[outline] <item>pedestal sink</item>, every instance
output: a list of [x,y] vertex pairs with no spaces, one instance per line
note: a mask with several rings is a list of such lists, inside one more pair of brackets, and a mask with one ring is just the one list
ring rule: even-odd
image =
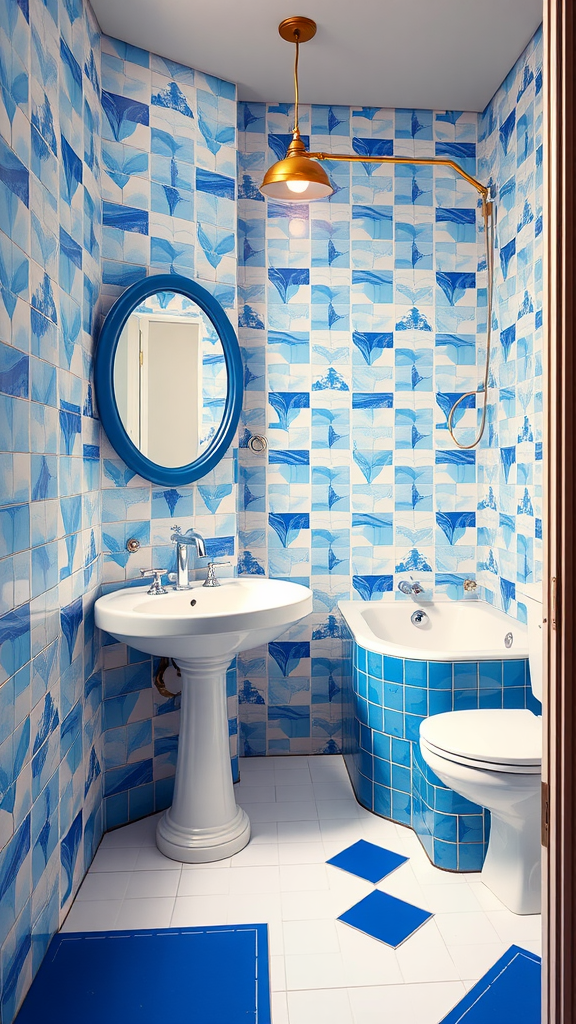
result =
[[246,813],[236,805],[230,763],[226,695],[226,671],[234,654],[273,641],[312,610],[312,592],[304,586],[284,581],[250,577],[223,580],[219,587],[205,588],[200,582],[187,591],[168,590],[166,594],[150,595],[141,587],[120,590],[99,598],[95,606],[95,624],[125,644],[152,655],[174,658],[181,672],[181,719],[173,803],[158,822],[156,838],[160,852],[175,860],[192,863],[217,861],[237,853],[250,841],[250,823]]

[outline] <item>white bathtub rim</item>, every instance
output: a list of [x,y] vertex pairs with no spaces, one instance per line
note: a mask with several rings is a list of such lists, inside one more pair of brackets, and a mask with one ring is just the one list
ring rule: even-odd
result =
[[[475,598],[464,602],[455,602],[445,597],[436,598],[432,601],[419,599],[399,602],[392,597],[378,602],[354,601],[339,601],[338,606],[352,634],[354,641],[361,647],[369,652],[405,660],[426,662],[459,663],[488,661],[527,660],[529,654],[527,629],[525,624],[494,607],[487,602]],[[420,607],[426,608],[429,604],[443,604],[450,605],[457,603],[473,604],[502,616],[504,626],[508,621],[510,630],[516,635],[512,648],[499,647],[456,651],[412,648],[383,640],[375,635],[361,614],[363,610],[368,604],[384,608],[388,605],[405,608],[408,615]],[[523,645],[518,642],[518,631],[524,639]]]

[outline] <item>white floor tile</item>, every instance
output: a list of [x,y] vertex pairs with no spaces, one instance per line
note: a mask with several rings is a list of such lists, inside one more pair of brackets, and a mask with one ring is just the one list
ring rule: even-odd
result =
[[278,845],[278,853],[280,865],[300,864],[313,864],[324,863],[327,859],[324,846],[321,842],[311,842],[305,843],[291,842]]
[[326,890],[330,888],[326,866],[322,864],[305,864],[301,865],[281,865],[280,870],[280,887],[282,892],[287,892],[311,890],[315,891]]
[[275,771],[280,771],[309,770],[309,758],[305,755],[299,756],[290,755],[288,756],[274,756],[269,758]]
[[[459,885],[447,884],[432,885],[424,884],[420,887],[424,897],[423,908],[438,913],[482,911],[483,909],[471,888],[466,882]],[[383,888],[383,883],[379,886]]]
[[497,961],[504,953],[508,947],[508,943],[500,942],[499,943],[483,944],[457,945],[449,947],[449,952],[457,970],[459,978],[464,981],[469,980],[478,981]]
[[320,827],[323,841],[334,841],[342,843],[342,849],[356,842],[363,837],[363,828],[361,823],[356,816],[355,818],[320,819]]
[[231,895],[240,894],[251,894],[274,893],[280,892],[280,873],[278,867],[271,866],[267,867],[246,867],[230,868],[230,887],[229,891]]
[[171,898],[144,898],[140,899],[125,899],[121,906],[116,922],[116,929],[131,929],[162,928],[170,926],[175,900]]
[[404,982],[409,983],[421,983],[439,981],[456,981],[461,977],[450,955],[434,919],[430,919],[419,930],[398,947],[396,951],[397,958]]
[[[295,991],[287,993],[289,1020],[289,1024],[355,1024],[347,993],[340,990],[321,989],[308,991]],[[277,1024],[276,1018],[272,1020]]]
[[271,955],[269,959],[270,989],[273,992],[286,990],[285,961],[284,955]]
[[280,893],[263,893],[251,894],[233,894],[227,897],[227,924],[240,924],[273,923],[280,926],[282,918],[282,907]]
[[341,951],[335,922],[328,919],[321,920],[285,921],[283,925],[284,943],[284,949],[287,954],[337,953]]
[[285,992],[273,992],[271,995],[271,1013],[273,1024],[290,1024],[288,1013],[287,996]]
[[487,912],[487,917],[501,940],[517,944],[521,946],[526,939],[537,939],[541,937],[542,929],[541,915],[516,915],[507,910]]
[[241,803],[252,822],[281,822],[311,820],[316,820],[318,816],[315,803],[296,802],[292,803],[283,802],[279,803],[257,803],[253,804]]
[[352,789],[349,779],[348,773],[344,767],[330,766],[331,767],[320,765],[310,764],[310,776],[315,783],[332,783],[342,780],[350,786],[350,793]]
[[279,850],[277,844],[269,843],[254,844],[250,842],[242,851],[230,858],[230,866],[234,868],[239,867],[273,866],[279,864]]
[[297,843],[318,842],[322,839],[322,835],[319,824],[317,820],[297,820],[289,822],[278,822],[277,831],[278,843]]
[[313,783],[308,769],[298,769],[288,772],[277,770],[275,771],[273,777],[274,784],[277,786],[281,785],[283,786],[288,785],[293,786],[304,785],[309,786]]
[[376,986],[368,988],[349,988],[348,994],[352,1008],[355,1024],[423,1024],[437,1024],[459,1001],[465,994],[465,988],[462,982],[439,982],[429,984]]
[[139,852],[135,866],[135,870],[164,870],[171,871],[181,863],[164,856],[156,847],[150,848],[144,847]]
[[180,879],[182,874],[181,870],[146,870],[133,872],[125,894],[126,899],[153,897],[175,897],[177,893]]
[[470,944],[497,943],[500,937],[486,914],[479,912],[472,912],[459,914],[437,914],[435,920],[445,941],[448,946]]
[[308,784],[276,784],[276,800],[279,802],[287,801],[292,802],[296,801],[310,803],[315,799],[314,789],[311,782]]
[[255,803],[274,802],[276,798],[275,787],[273,783],[260,786],[249,781],[240,783],[235,789],[235,793],[237,802],[242,805],[246,803]]
[[250,845],[273,843],[278,842],[278,828],[276,822],[263,822],[255,823],[251,820],[251,832]]
[[105,931],[114,929],[122,904],[121,900],[102,900],[98,901],[75,902],[72,907],[63,925],[61,931],[66,932]]
[[107,833],[103,837],[99,848],[104,849],[150,846],[155,845],[155,833],[157,821],[160,815],[158,814]]
[[347,819],[353,819],[358,817],[358,804],[353,798],[346,799],[317,799],[316,804],[318,811],[318,816],[320,820]]
[[397,898],[407,902],[414,903],[423,909],[429,909],[426,904],[426,900],[425,895],[416,878],[409,862],[402,865],[383,879],[377,884],[377,888]]
[[230,883],[230,871],[215,869],[203,868],[195,871],[189,870],[182,872],[177,892],[178,897],[185,896],[197,896],[228,895]]
[[326,919],[335,920],[345,909],[349,909],[350,904],[333,892],[329,891],[313,892],[308,891],[285,893],[281,894],[282,914],[284,921]]
[[274,766],[270,763],[273,759],[266,757],[254,757],[242,758],[239,758],[239,765],[240,777],[243,773],[262,772],[269,772]]
[[228,897],[221,895],[213,895],[211,896],[179,896],[175,899],[171,923],[171,927],[187,927],[217,925],[227,925]]
[[345,970],[345,982],[347,987],[389,984],[401,984],[403,980],[395,950],[376,940],[341,922],[337,922],[336,927]]
[[89,871],[84,880],[76,896],[76,902],[99,900],[123,900],[128,884],[132,876],[132,872]]
[[287,991],[302,989],[316,989],[320,988],[335,989],[345,987],[344,968],[344,962],[341,953],[317,953],[313,954],[289,954],[285,956],[286,976],[286,983]]
[[333,782],[314,782],[313,786],[314,798],[317,800],[349,800],[354,797],[351,788],[345,779],[341,779]]
[[132,871],[135,867],[140,852],[140,848],[104,848],[100,847],[97,852],[90,867],[90,872],[101,872],[110,871],[115,872]]
[[[507,909],[498,898],[489,888],[477,879],[476,881],[467,881],[470,887],[482,909],[485,911],[498,911]],[[479,875],[467,877],[474,877],[479,880]]]

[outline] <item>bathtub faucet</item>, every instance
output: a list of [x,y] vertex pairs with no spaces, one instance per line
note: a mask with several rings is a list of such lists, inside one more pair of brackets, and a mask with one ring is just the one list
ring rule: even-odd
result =
[[417,582],[410,583],[406,581],[402,581],[398,583],[398,588],[403,594],[407,595],[416,596],[424,592],[424,588]]

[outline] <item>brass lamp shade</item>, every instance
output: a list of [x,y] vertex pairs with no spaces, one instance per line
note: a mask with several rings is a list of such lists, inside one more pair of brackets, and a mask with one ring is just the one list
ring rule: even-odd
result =
[[319,163],[309,157],[299,134],[295,132],[286,157],[272,165],[265,174],[260,190],[266,197],[289,203],[301,203],[324,198],[332,194],[334,190],[326,173]]

